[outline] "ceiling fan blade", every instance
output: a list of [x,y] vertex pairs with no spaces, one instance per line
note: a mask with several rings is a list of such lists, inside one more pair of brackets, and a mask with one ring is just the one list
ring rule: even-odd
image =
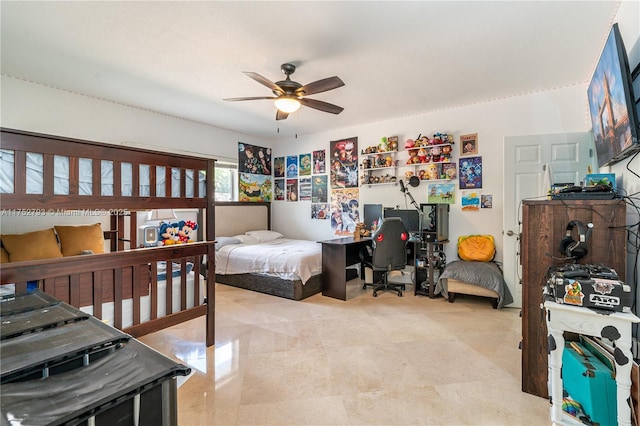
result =
[[276,99],[276,97],[239,97],[237,98],[227,98],[222,100],[227,101],[238,101],[257,100],[272,99]]
[[321,111],[330,113],[334,114],[338,114],[342,112],[344,108],[322,101],[311,99],[305,98],[301,98],[303,99],[299,99],[300,103],[305,106],[313,108]]
[[277,110],[276,116],[276,120],[283,120],[287,118],[289,114],[285,112],[283,112],[279,110]]
[[284,94],[284,92],[280,87],[270,80],[254,72],[244,72],[245,74],[254,80],[265,86],[269,88],[273,91],[280,95]]
[[323,92],[341,87],[345,85],[341,79],[335,76],[313,82],[308,84],[301,87],[296,90],[296,94],[299,96],[306,95],[310,95]]

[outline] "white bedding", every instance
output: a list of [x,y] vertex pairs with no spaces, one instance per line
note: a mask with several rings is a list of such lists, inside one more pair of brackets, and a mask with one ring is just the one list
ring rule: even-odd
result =
[[232,274],[259,273],[275,276],[285,279],[295,280],[300,279],[303,284],[307,282],[311,276],[320,274],[322,269],[322,254],[321,245],[314,241],[279,238],[274,240],[257,244],[235,244],[225,245],[216,252],[216,274],[228,275]]

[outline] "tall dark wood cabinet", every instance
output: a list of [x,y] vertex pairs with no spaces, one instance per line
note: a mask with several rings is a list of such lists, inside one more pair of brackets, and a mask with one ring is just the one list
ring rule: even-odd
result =
[[[542,305],[542,293],[547,277],[547,269],[554,265],[564,265],[558,248],[566,233],[567,224],[572,220],[578,220],[585,224],[593,223],[593,232],[587,244],[588,254],[577,262],[584,264],[601,264],[616,270],[621,280],[625,281],[626,261],[626,204],[621,200],[533,200],[523,201],[521,246],[522,286],[522,391],[542,397],[548,398],[548,390],[547,332]],[[575,229],[572,237],[577,238]]]

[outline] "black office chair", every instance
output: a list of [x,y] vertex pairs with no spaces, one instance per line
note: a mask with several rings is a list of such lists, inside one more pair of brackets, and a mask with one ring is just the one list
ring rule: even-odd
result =
[[[403,270],[406,266],[407,255],[406,250],[409,235],[400,218],[392,217],[384,218],[380,227],[372,236],[373,243],[372,247],[368,247],[371,251],[370,255],[367,251],[361,251],[360,256],[362,262],[373,271],[374,282],[370,283],[365,282],[362,288],[366,289],[369,286],[373,286],[373,296],[377,297],[377,291],[389,290],[396,291],[398,296],[402,296],[402,291],[405,290],[405,284],[399,283],[388,283],[388,276],[391,271],[398,270]],[[378,275],[380,276],[380,281],[375,281]]]

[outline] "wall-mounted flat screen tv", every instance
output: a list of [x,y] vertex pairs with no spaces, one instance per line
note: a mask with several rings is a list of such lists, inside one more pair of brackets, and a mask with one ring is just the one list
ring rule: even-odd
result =
[[620,161],[640,149],[638,138],[639,131],[629,65],[626,51],[617,24],[614,24],[611,30],[599,59],[588,89],[588,99],[592,126],[595,142],[599,167],[613,164]]

